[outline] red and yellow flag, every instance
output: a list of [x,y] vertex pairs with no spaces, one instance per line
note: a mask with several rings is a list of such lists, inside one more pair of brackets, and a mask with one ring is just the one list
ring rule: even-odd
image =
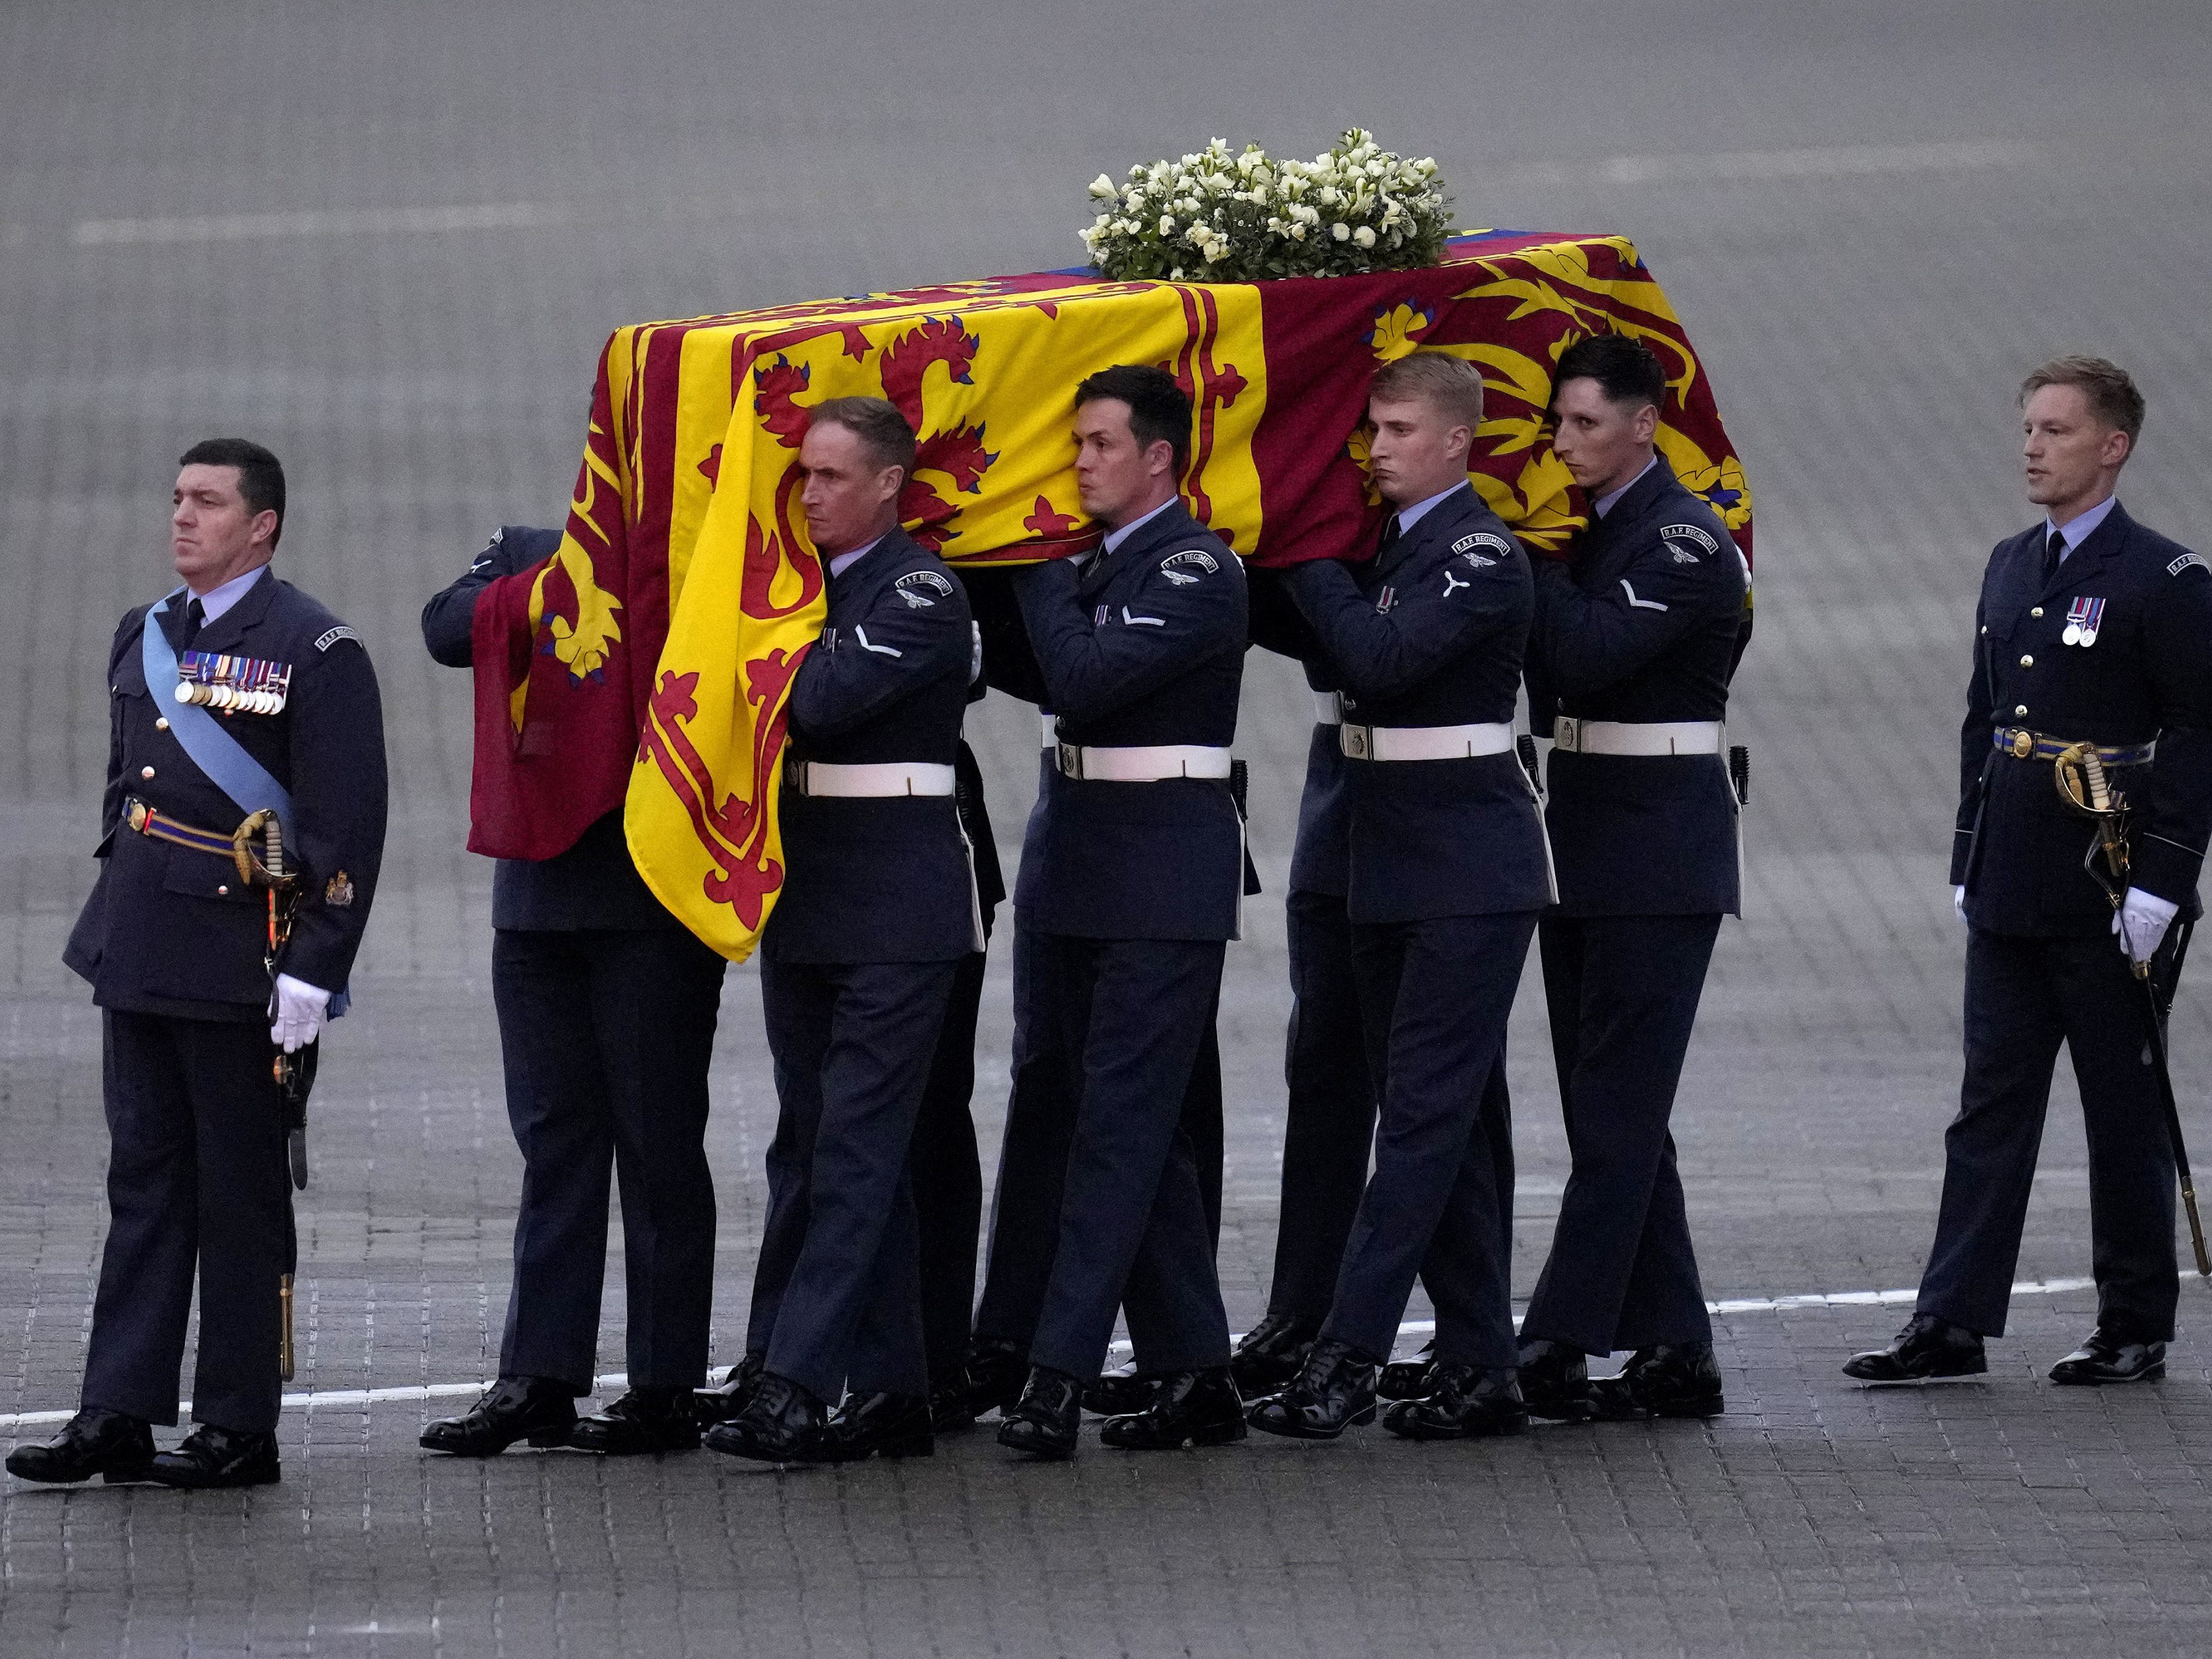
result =
[[1073,395],[1082,377],[1116,362],[1159,363],[1176,375],[1194,399],[1193,461],[1183,489],[1191,508],[1247,559],[1272,566],[1370,545],[1381,509],[1366,467],[1365,388],[1378,363],[1420,349],[1465,356],[1484,372],[1488,402],[1471,476],[1492,508],[1531,542],[1556,541],[1580,526],[1583,506],[1541,434],[1553,362],[1567,343],[1596,331],[1636,334],[1657,350],[1670,375],[1659,446],[1688,487],[1708,496],[1749,556],[1751,501],[1700,365],[1657,283],[1624,239],[1487,233],[1455,240],[1446,264],[1419,270],[1227,285],[1105,282],[1078,273],[1047,273],[622,328],[602,355],[585,459],[562,549],[544,567],[494,586],[477,613],[477,744],[471,847],[496,856],[547,858],[623,800],[629,848],[649,886],[701,938],[734,960],[750,953],[783,878],[775,808],[788,688],[824,611],[822,576],[796,502],[796,459],[809,405],[841,395],[884,396],[902,409],[921,441],[901,513],[908,532],[955,564],[1036,561],[1090,543],[1073,482]]

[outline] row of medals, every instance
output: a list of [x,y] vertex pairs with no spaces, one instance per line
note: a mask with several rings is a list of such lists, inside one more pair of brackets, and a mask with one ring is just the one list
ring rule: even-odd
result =
[[219,683],[185,682],[176,686],[175,699],[179,704],[196,704],[223,710],[270,715],[281,711],[286,701],[283,692],[270,690],[247,690]]

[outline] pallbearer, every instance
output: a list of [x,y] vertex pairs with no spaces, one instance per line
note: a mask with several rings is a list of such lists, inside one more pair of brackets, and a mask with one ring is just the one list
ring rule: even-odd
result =
[[813,407],[799,458],[809,534],[827,569],[829,617],[793,683],[781,812],[786,882],[761,940],[762,996],[781,1109],[777,1143],[792,1150],[782,1179],[805,1182],[805,1229],[769,1332],[758,1383],[740,1411],[707,1434],[711,1449],[763,1462],[816,1462],[927,1454],[933,1447],[908,1150],[959,967],[984,945],[973,876],[956,805],[956,757],[975,654],[969,610],[957,577],[898,528],[897,500],[915,461],[915,434],[895,407],[881,399],[841,398]]
[[[1746,565],[1717,515],[1680,483],[1653,443],[1667,382],[1658,359],[1638,340],[1597,335],[1563,352],[1553,383],[1553,446],[1591,507],[1588,529],[1539,564],[1528,670],[1533,730],[1553,739],[1547,813],[1560,901],[1540,921],[1540,944],[1553,1050],[1572,1162],[1551,1250],[1522,1328],[1521,1383],[1531,1412],[1553,1418],[1711,1415],[1723,1400],[1668,1122],[1721,916],[1741,910],[1735,801],[1722,743],[1729,688],[1747,620]],[[1586,1355],[1634,1351],[1620,1377],[1589,1383]]]
[[[179,587],[122,619],[106,665],[112,727],[97,880],[64,958],[91,983],[102,1013],[111,1226],[104,1249],[79,1413],[50,1445],[18,1448],[6,1461],[12,1474],[44,1481],[145,1480],[189,1487],[244,1486],[277,1480],[283,1292],[292,1246],[284,1103],[273,1067],[279,1051],[300,1058],[338,1012],[374,894],[386,820],[385,750],[377,681],[357,632],[270,569],[285,514],[285,479],[277,459],[256,443],[229,438],[198,443],[183,456],[174,490],[170,544]],[[191,1435],[156,1456],[149,1425],[177,1422],[179,1374],[197,1277],[200,1319]],[[245,819],[266,812],[263,829],[234,844]]]
[[[2069,1048],[2086,1115],[2097,1325],[2087,1341],[2051,1369],[2058,1384],[2120,1383],[2161,1377],[2176,1308],[2175,1164],[2157,1086],[2142,994],[2130,963],[2144,963],[2166,998],[2179,971],[2175,939],[2200,913],[2197,884],[2212,821],[2212,576],[2204,558],[2134,521],[2113,493],[2142,428],[2145,401],[2126,373],[2105,359],[2067,356],[2037,368],[2021,388],[2027,495],[2046,517],[1994,550],[1981,588],[1960,755],[1960,796],[1952,864],[1954,899],[1966,927],[1964,1078],[1960,1110],[1946,1133],[1946,1173],[1935,1240],[1912,1319],[1889,1346],[1848,1361],[1845,1374],[1871,1382],[1914,1382],[1985,1371],[1984,1337],[2002,1334],[2057,1049]],[[2118,911],[2083,862],[2098,834],[2057,794],[2054,760],[2063,749],[2093,744],[2108,778],[2130,800],[2132,872]]]
[[1350,764],[1346,913],[1369,1066],[1380,1101],[1373,1174],[1361,1199],[1328,1315],[1294,1381],[1251,1409],[1253,1426],[1292,1437],[1331,1438],[1374,1417],[1376,1366],[1388,1357],[1418,1272],[1437,1306],[1437,1332],[1429,1397],[1394,1406],[1388,1426],[1411,1437],[1446,1439],[1524,1427],[1509,1296],[1511,1173],[1507,1096],[1492,1083],[1537,911],[1552,896],[1542,828],[1532,785],[1515,753],[1513,719],[1533,598],[1527,556],[1470,487],[1467,458],[1482,417],[1482,380],[1465,360],[1420,353],[1378,369],[1370,392],[1375,483],[1391,507],[1375,559],[1357,568],[1325,561],[1291,568],[1285,580],[1344,690],[1340,744]]

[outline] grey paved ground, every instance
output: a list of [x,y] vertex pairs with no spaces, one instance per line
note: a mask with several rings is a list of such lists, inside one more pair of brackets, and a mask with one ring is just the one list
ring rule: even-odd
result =
[[[2154,409],[2129,504],[2184,539],[2206,542],[2212,44],[2197,5],[1962,3],[1172,6],[252,3],[17,0],[0,10],[0,589],[11,620],[0,692],[0,1413],[71,1404],[103,1221],[94,1013],[57,957],[83,888],[103,752],[101,654],[116,613],[166,582],[162,520],[174,454],[217,428],[264,437],[292,470],[289,571],[363,628],[380,662],[400,767],[386,886],[317,1106],[301,1388],[419,1388],[488,1373],[519,1170],[501,1109],[488,988],[487,867],[463,853],[466,689],[421,656],[413,614],[501,520],[554,520],[573,478],[593,351],[616,322],[1073,261],[1085,179],[1218,133],[1308,154],[1351,119],[1445,162],[1468,222],[1629,232],[1647,250],[1707,357],[1760,500],[1760,620],[1735,722],[1759,750],[1750,920],[1724,934],[1677,1125],[1711,1295],[1747,1299],[1909,1286],[1929,1233],[1955,1066],[1960,941],[1943,888],[1948,755],[1973,580],[1990,543],[2020,525],[2009,398],[2021,371],[2055,349],[2105,349],[2136,367]],[[2191,1282],[2167,1382],[2112,1396],[2050,1390],[2039,1374],[2089,1322],[2083,1292],[2023,1297],[1986,1384],[1877,1397],[1843,1386],[1835,1363],[1900,1316],[1869,1304],[1732,1312],[1721,1322],[1731,1413],[1712,1426],[1553,1430],[1492,1449],[1267,1443],[1205,1456],[1013,1468],[980,1435],[922,1466],[776,1477],[704,1455],[609,1467],[570,1454],[430,1464],[415,1451],[421,1400],[289,1412],[284,1485],[250,1496],[0,1492],[0,1649],[19,1653],[887,1654],[2201,1652],[2212,1646],[2212,1413],[2202,1288]],[[1239,1326],[1260,1312],[1273,1232],[1283,969],[1279,909],[1231,958],[1224,1028],[1232,1097],[1224,1280]],[[725,1357],[749,1277],[770,1112],[753,977],[732,976],[715,1080]],[[1247,690],[1259,853],[1279,888],[1305,719],[1292,677],[1255,657]],[[1523,1287],[1533,1280],[1565,1169],[1532,987],[1517,1025]],[[2021,1271],[2037,1280],[2087,1273],[2081,1133],[2063,1085]],[[994,700],[978,716],[1002,825],[1026,807],[1027,710]],[[2176,1017],[2187,1097],[2212,1082],[2212,1005],[2199,978]],[[986,1010],[979,1118],[995,1140],[1006,1030],[1002,977]],[[603,1359],[620,1365],[618,1275]]]

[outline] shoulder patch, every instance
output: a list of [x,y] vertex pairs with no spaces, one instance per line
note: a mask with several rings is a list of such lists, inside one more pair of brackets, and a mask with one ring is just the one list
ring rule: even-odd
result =
[[353,640],[357,643],[361,642],[361,635],[351,626],[341,625],[328,629],[315,640],[314,646],[318,653],[325,653],[336,644],[345,640]]
[[2203,556],[2194,552],[2186,552],[2167,564],[2166,568],[2170,575],[2179,575],[2186,568],[2191,566],[2212,568]]
[[893,584],[894,590],[912,611],[932,607],[936,603],[923,589],[933,590],[937,594],[950,598],[954,592],[950,579],[932,569],[921,569],[910,572],[896,579]]
[[[1451,544],[1450,551],[1455,554],[1467,554],[1473,549],[1485,547],[1493,549],[1502,555],[1509,553],[1513,550],[1505,539],[1490,532],[1479,531],[1462,537]],[[1476,562],[1486,564],[1496,562],[1484,558]]]
[[1173,584],[1178,586],[1188,585],[1201,580],[1199,571],[1207,574],[1218,574],[1220,566],[1213,556],[1200,549],[1189,549],[1174,553],[1161,562],[1158,569]]
[[1700,546],[1709,554],[1718,552],[1718,543],[1709,532],[1695,525],[1682,523],[1662,526],[1657,533],[1663,540],[1672,540],[1678,538],[1693,542]]

